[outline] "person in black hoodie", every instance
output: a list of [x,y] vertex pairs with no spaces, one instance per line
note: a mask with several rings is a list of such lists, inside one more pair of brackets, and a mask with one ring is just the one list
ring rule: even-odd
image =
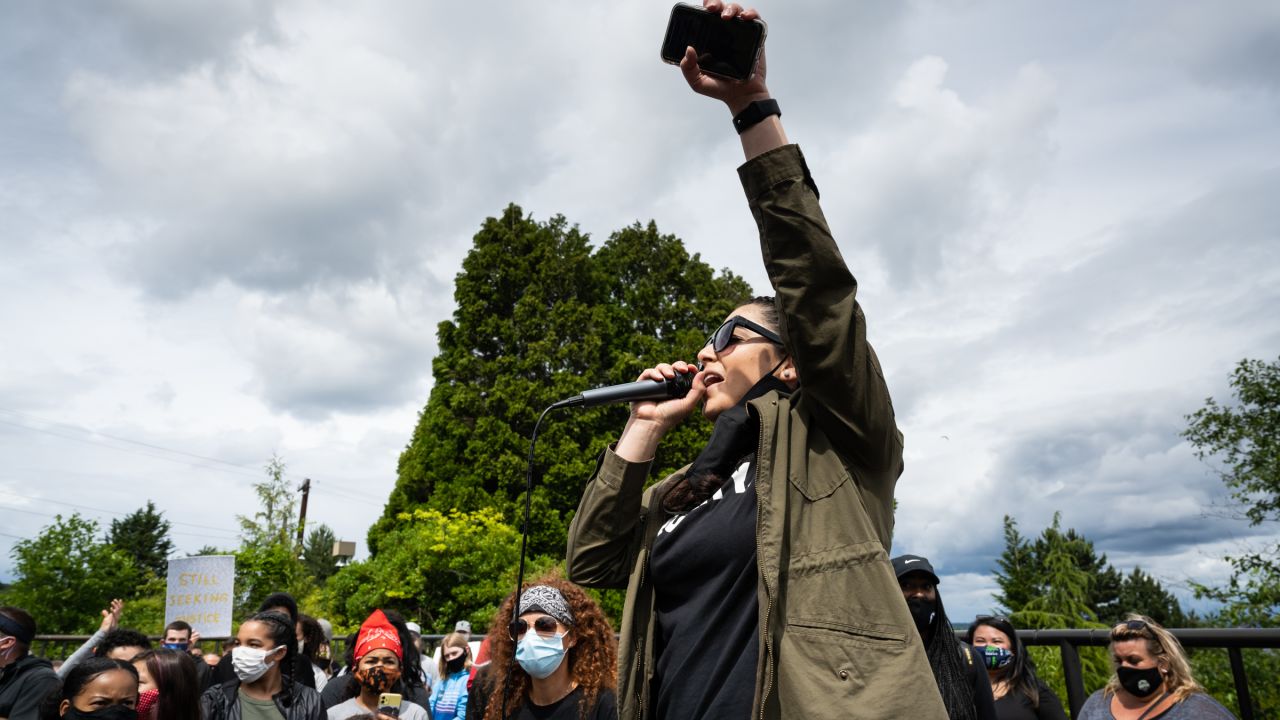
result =
[[35,638],[37,627],[35,620],[30,614],[20,608],[12,606],[1,606],[0,611],[0,718],[11,720],[37,720],[44,700],[59,687],[59,680],[49,661],[29,655],[30,644]]
[[953,720],[997,720],[992,691],[984,665],[969,646],[958,640],[946,614],[937,587],[939,580],[928,559],[913,555],[901,555],[891,561],[901,589],[926,651],[928,659],[949,717]]

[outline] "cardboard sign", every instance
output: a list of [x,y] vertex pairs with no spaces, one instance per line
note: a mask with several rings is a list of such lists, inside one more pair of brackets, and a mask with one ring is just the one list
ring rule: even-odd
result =
[[168,564],[167,590],[165,619],[166,625],[179,619],[188,623],[204,638],[226,637],[230,635],[232,622],[235,572],[235,556],[199,556],[180,559],[171,559]]

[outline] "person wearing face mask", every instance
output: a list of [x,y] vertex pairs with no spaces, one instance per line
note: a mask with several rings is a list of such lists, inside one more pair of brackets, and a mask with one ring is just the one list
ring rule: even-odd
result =
[[[484,712],[475,716],[479,720],[617,720],[617,695],[616,642],[611,626],[601,610],[578,586],[552,575],[526,585],[520,595],[517,612],[513,606],[514,597],[508,597],[499,610],[488,634],[492,660],[489,666],[487,701]],[[507,711],[504,719],[502,712],[504,703]]]
[[441,654],[438,671],[439,679],[432,691],[429,702],[432,720],[461,720],[465,718],[468,698],[467,685],[470,675],[471,660],[467,637],[460,632],[452,632],[441,640]]
[[996,720],[997,716],[991,689],[985,668],[985,656],[980,656],[969,646],[957,640],[954,630],[946,615],[937,587],[939,580],[930,562],[925,558],[914,555],[904,555],[893,558],[892,563],[900,588],[926,652],[933,675],[951,720]]
[[970,625],[965,637],[987,671],[995,701],[995,709],[999,720],[1067,720],[1067,716],[1057,695],[1036,675],[1032,661],[1010,620],[1004,617],[980,616]]
[[[299,619],[299,610],[296,601],[290,594],[283,592],[275,592],[268,595],[257,608],[259,613],[270,611],[287,615],[295,626]],[[315,676],[309,660],[299,651],[293,654],[293,664],[292,673],[294,680],[310,688],[315,688]],[[212,677],[212,684],[219,685],[237,677],[228,652],[215,668]]]
[[273,611],[258,612],[241,624],[237,634],[237,644],[231,651],[231,663],[236,677],[211,688],[200,697],[204,720],[324,720],[324,713],[319,693],[295,681],[293,671],[297,654],[295,621],[286,614]]
[[29,654],[30,644],[36,636],[37,626],[33,617],[21,608],[10,606],[0,606],[0,718],[11,720],[37,720],[40,706],[44,699],[58,687],[59,679],[50,662]]
[[1105,687],[1092,694],[1082,707],[1077,720],[1233,720],[1232,713],[1207,694],[1191,675],[1190,666],[1180,643],[1173,635],[1149,617],[1131,614],[1128,619],[1111,629],[1109,651],[1116,671]]
[[138,720],[139,678],[133,666],[123,661],[103,656],[94,656],[81,661],[64,677],[61,688],[48,697],[40,714],[41,720]]
[[201,720],[200,698],[202,690],[196,669],[197,661],[185,651],[165,648],[148,650],[133,658],[132,663],[139,677],[139,698],[137,706],[138,720]]
[[[639,380],[663,380],[693,374],[688,395],[659,402],[635,402],[617,443],[603,451],[570,526],[566,561],[569,580],[585,586],[628,590],[620,629],[619,714],[629,718],[783,718],[859,720],[886,717],[940,720],[947,715],[889,564],[895,487],[903,468],[903,443],[884,376],[870,343],[855,281],[824,218],[815,182],[802,152],[787,137],[766,81],[766,51],[761,49],[752,78],[736,83],[703,72],[691,46],[679,66],[691,90],[725,104],[747,160],[737,171],[759,234],[761,257],[776,296],[755,298],[732,309],[697,354],[698,368],[681,359],[642,371]],[[714,425],[708,442],[693,462],[646,490],[662,438],[686,421],[698,406]],[[704,0],[704,8],[730,21],[759,19],[759,12],[719,0]]]
[[[329,720],[345,720],[363,713],[376,712],[379,707],[379,696],[384,693],[394,692],[403,672],[404,650],[401,637],[382,610],[375,610],[363,623],[358,634],[353,654],[354,670],[348,681],[358,687],[358,695],[329,709],[327,715]],[[424,707],[402,698],[398,716],[407,720],[427,720],[428,715]]]

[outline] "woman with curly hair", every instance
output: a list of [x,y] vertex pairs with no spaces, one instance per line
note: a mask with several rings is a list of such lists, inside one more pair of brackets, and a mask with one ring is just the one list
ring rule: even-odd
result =
[[576,585],[559,578],[545,578],[525,586],[519,598],[519,616],[513,620],[513,597],[508,597],[499,610],[489,631],[492,689],[483,720],[617,720],[616,642],[614,632],[600,607]]
[[1192,676],[1189,663],[1179,642],[1170,632],[1148,617],[1131,613],[1126,620],[1111,629],[1109,650],[1116,671],[1105,687],[1089,697],[1078,715],[1079,720],[1186,720],[1234,720],[1234,716],[1223,706],[1206,694]]

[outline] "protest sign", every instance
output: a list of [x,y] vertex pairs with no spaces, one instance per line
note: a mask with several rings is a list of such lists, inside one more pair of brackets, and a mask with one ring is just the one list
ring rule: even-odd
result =
[[200,556],[170,560],[168,564],[166,607],[166,624],[179,620],[187,622],[203,637],[228,637],[231,631],[235,570],[235,556]]

